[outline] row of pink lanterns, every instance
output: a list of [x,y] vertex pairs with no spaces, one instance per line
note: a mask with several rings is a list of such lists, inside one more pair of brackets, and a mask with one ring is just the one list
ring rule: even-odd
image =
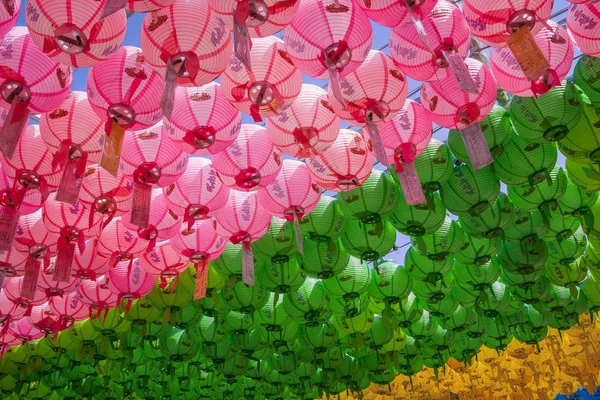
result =
[[[594,51],[583,15],[596,7],[590,2],[572,6],[567,21],[569,32],[548,20],[553,2],[540,0],[499,5],[488,1],[464,1],[463,12],[444,0],[422,2],[326,0],[280,1],[128,1],[130,11],[149,11],[142,30],[142,49],[121,46],[127,22],[124,10],[109,11],[112,1],[79,2],[66,13],[65,1],[28,1],[27,6],[28,29],[13,27],[20,4],[14,1],[12,14],[2,9],[3,33],[0,90],[5,111],[1,137],[3,190],[0,218],[1,278],[7,277],[0,298],[0,318],[4,319],[3,344],[63,329],[71,322],[148,293],[156,281],[176,277],[191,262],[197,266],[196,298],[204,296],[208,262],[221,254],[227,241],[244,245],[244,282],[254,284],[249,243],[264,235],[273,215],[293,222],[313,211],[323,188],[341,192],[359,186],[369,175],[374,159],[394,167],[410,202],[425,201],[412,162],[430,141],[432,124],[461,129],[478,168],[491,161],[476,127],[495,103],[497,85],[521,96],[541,95],[565,78],[573,58],[572,40],[584,51]],[[369,18],[393,28],[390,43],[392,57],[370,49],[372,36]],[[467,56],[470,32],[492,47],[491,69]],[[543,56],[532,68],[524,69],[515,41],[533,42]],[[70,91],[71,67],[91,66],[86,93]],[[424,81],[421,104],[408,100],[405,74]],[[301,73],[330,80],[330,93],[311,85],[302,85]],[[241,124],[241,111],[258,121],[267,118],[266,128]],[[367,129],[364,134],[340,129],[340,118]],[[100,166],[109,146],[119,162],[105,169]],[[25,126],[29,112],[42,113],[39,127]],[[284,40],[268,36],[286,27]],[[188,158],[188,154],[210,155],[212,159]],[[283,160],[283,153],[306,161]],[[231,45],[230,31],[234,30],[235,46]],[[221,85],[211,82],[220,75]]]

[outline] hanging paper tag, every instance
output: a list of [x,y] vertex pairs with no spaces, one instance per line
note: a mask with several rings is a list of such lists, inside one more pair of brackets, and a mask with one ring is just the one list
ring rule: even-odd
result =
[[22,282],[21,291],[20,295],[24,298],[31,300],[33,300],[35,295],[39,274],[40,262],[34,258],[29,257],[26,262],[23,281]]
[[174,66],[173,61],[170,57],[169,59],[164,82],[164,86],[163,95],[160,102],[160,105],[165,117],[166,117],[170,122],[174,103],[175,94],[177,83],[177,72]]
[[330,81],[329,82],[328,87],[333,95],[340,104],[342,105],[343,109],[346,109],[346,102],[341,91],[340,80],[339,73],[335,64],[334,63],[330,63],[326,61],[326,65],[329,72]]
[[479,123],[476,122],[460,130],[462,138],[468,153],[472,165],[474,170],[478,170],[492,163],[493,159],[484,137]]
[[523,72],[529,81],[535,80],[542,76],[550,66],[549,63],[537,45],[527,26],[523,26],[516,33],[512,34],[510,38],[507,39],[507,43],[515,58],[519,64]]
[[0,152],[10,159],[13,155],[22,133],[26,126],[28,121],[30,112],[28,108],[28,102],[21,102],[16,95],[0,132]]
[[130,223],[143,229],[147,229],[149,224],[149,217],[151,201],[152,186],[144,183],[134,183],[133,202],[131,213]]
[[20,215],[19,209],[16,206],[10,207],[3,206],[5,207],[0,207],[0,250],[5,251],[11,251]]
[[3,269],[1,270],[0,271],[0,293],[2,293],[3,288],[3,284],[6,273],[7,272]]
[[248,27],[245,23],[240,25],[234,15],[234,47],[235,55],[246,67],[250,72],[251,70],[250,52],[251,48],[251,40],[248,31]]
[[202,262],[200,267],[196,269],[196,281],[194,291],[194,300],[198,300],[206,296],[207,287],[208,267],[208,260],[206,259],[202,261]]
[[60,240],[59,247],[55,263],[53,274],[53,281],[64,282],[69,282],[70,280],[71,269],[75,251],[75,244],[66,242],[66,239],[62,238]]
[[87,157],[84,155],[83,157],[76,159],[69,159],[65,166],[65,169],[61,180],[57,189],[56,200],[74,205],[77,203],[85,168],[87,161]]
[[402,171],[396,170],[407,204],[411,205],[422,204],[427,202],[423,191],[422,186],[415,168],[414,163],[407,163],[402,165]]
[[470,74],[467,66],[463,60],[460,54],[455,50],[448,51],[442,50],[442,52],[446,59],[450,68],[460,87],[463,92],[478,94],[479,92],[477,87]]
[[389,168],[390,164],[387,157],[384,146],[379,133],[377,125],[372,121],[368,117],[366,120],[366,125],[371,137],[371,141],[375,155],[378,161],[384,165]]
[[125,8],[127,4],[127,0],[107,0],[107,1],[103,10],[100,18],[101,20]]
[[103,154],[100,165],[111,174],[116,177],[118,171],[123,140],[125,132],[117,123],[113,122],[110,134],[105,136],[105,141],[103,150]]
[[301,230],[299,219],[299,218],[296,212],[294,212],[294,222],[293,220],[295,234],[296,244],[297,248],[300,253],[300,254],[304,256],[303,237]]
[[255,283],[254,268],[254,262],[253,253],[249,243],[242,243],[242,278],[244,283],[253,287]]
[[405,5],[410,13],[412,21],[421,42],[426,48],[432,51],[431,47],[427,38],[426,32],[422,22],[417,12],[413,8],[410,4],[410,0],[404,0]]

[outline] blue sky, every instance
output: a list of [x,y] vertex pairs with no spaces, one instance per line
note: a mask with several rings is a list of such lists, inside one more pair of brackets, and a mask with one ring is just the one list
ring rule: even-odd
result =
[[[140,33],[141,27],[145,14],[141,13],[133,13],[129,19],[126,36],[123,44],[133,46],[140,47]],[[373,23],[373,41],[372,48],[379,49],[387,45],[388,42],[390,29]],[[72,90],[76,90],[85,91],[85,83],[89,68],[82,68],[80,69],[75,69]],[[387,258],[403,264],[404,254],[407,248],[403,247],[397,252],[389,253]],[[554,0],[553,15],[566,8],[571,4],[564,0]],[[322,80],[318,80],[304,75],[304,82],[324,86],[327,82]],[[25,5],[23,5],[16,25],[25,26]],[[397,245],[401,246],[410,241],[408,237],[398,233],[397,240]],[[440,140],[445,140],[447,137],[447,130],[443,129],[435,133],[433,136]],[[409,79],[409,92],[419,88],[420,82]],[[558,164],[564,168],[565,158],[559,153]],[[563,21],[567,13],[564,13],[553,20],[557,22]],[[244,116],[243,123],[252,123],[252,119],[248,116]],[[418,92],[410,98],[414,99],[418,99]],[[388,55],[390,51],[386,48],[382,50]],[[282,32],[276,36],[282,37]],[[576,56],[580,54],[576,49]],[[346,128],[346,123],[341,125]]]

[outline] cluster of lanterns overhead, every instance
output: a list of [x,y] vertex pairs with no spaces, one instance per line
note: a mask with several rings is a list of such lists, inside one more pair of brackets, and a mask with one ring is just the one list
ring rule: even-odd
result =
[[[461,8],[445,0],[29,0],[23,6],[27,27],[14,27],[22,5],[19,0],[0,3],[0,290],[0,388],[7,398],[125,398],[310,398],[366,390],[371,383],[386,386],[400,374],[408,379],[426,367],[437,373],[449,363],[457,374],[471,368],[478,352],[503,351],[519,342],[539,348],[551,328],[564,332],[577,325],[581,314],[595,314],[600,306],[600,60],[600,2],[572,1],[564,27],[550,19],[553,0],[463,0]],[[147,13],[140,34],[141,48],[122,46],[128,21],[124,10]],[[372,49],[372,21],[391,28],[390,55]],[[411,238],[403,265],[385,259],[396,247],[398,232]],[[85,92],[71,91],[73,68],[90,67]],[[423,81],[419,102],[408,99],[408,78]],[[450,129],[447,144],[432,138],[433,125]],[[302,82],[302,74],[329,81],[328,90]],[[492,48],[488,62],[473,46],[475,38]],[[503,91],[515,96],[504,109],[495,103]],[[572,79],[566,80],[574,61],[575,46],[584,54],[577,62]],[[556,165],[559,151],[567,158],[565,170]],[[248,116],[264,125],[242,123],[242,113]],[[39,114],[39,124],[28,124],[31,114]],[[342,120],[362,130],[341,129]]]

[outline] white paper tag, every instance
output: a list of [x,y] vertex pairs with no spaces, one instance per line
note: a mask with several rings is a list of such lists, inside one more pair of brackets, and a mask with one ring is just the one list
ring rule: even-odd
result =
[[170,58],[167,65],[166,76],[165,74],[163,95],[160,102],[160,105],[165,117],[170,122],[174,103],[175,92],[177,85],[177,72],[175,68],[171,59]]
[[251,62],[250,58],[251,40],[248,31],[247,24],[239,25],[234,15],[234,49],[235,55],[246,67],[251,72]]
[[249,244],[243,243],[242,246],[242,274],[243,282],[248,285],[254,286],[255,282],[254,269],[254,262],[253,253],[251,248]]
[[143,229],[147,229],[149,224],[149,218],[151,202],[152,186],[144,183],[134,183],[133,201],[130,219],[130,223]]
[[460,130],[462,138],[468,153],[472,165],[474,170],[478,170],[492,163],[493,162],[493,158],[488,147],[479,123],[476,122]]
[[0,250],[5,251],[11,251],[13,242],[15,237],[16,231],[18,225],[20,214],[19,210],[14,206],[12,207],[0,207]]
[[401,171],[396,171],[403,191],[406,202],[410,205],[413,205],[426,203],[426,199],[423,191],[422,186],[415,168],[414,163],[408,163],[406,164],[402,164],[403,170]]
[[100,18],[101,20],[119,11],[120,10],[125,8],[127,4],[127,0],[107,0],[107,1],[103,10]]
[[468,93],[479,94],[479,91],[476,85],[471,76],[467,66],[460,55],[456,50],[451,51],[442,51],[454,76],[459,84],[462,91]]
[[300,254],[304,256],[303,237],[299,220],[298,216],[295,212],[294,215],[294,219],[293,223],[294,227],[296,244],[297,248],[300,253]]
[[373,148],[374,154],[378,161],[384,165],[389,169],[390,166],[381,137],[379,133],[377,125],[367,118],[366,121],[367,128],[370,134],[371,142]]

